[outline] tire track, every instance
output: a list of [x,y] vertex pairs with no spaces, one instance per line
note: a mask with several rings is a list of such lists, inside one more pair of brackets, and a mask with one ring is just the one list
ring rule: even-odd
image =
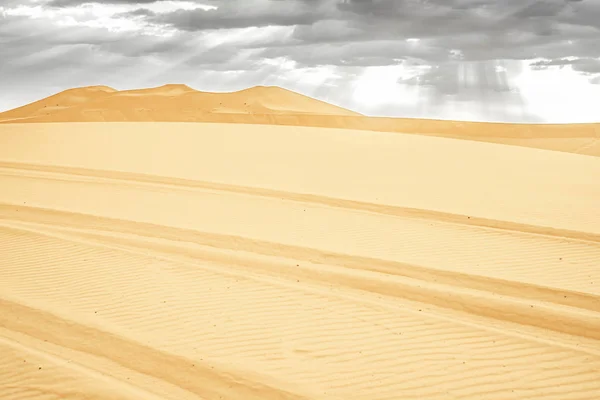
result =
[[[127,378],[118,378],[114,372],[100,369],[95,366],[58,355],[51,350],[48,342],[35,343],[29,336],[17,335],[13,332],[2,329],[0,333],[0,360],[5,369],[0,372],[0,393],[5,398],[32,399],[49,398],[72,399],[124,399],[165,400],[165,398],[134,384],[129,380],[129,376],[134,375],[133,371],[127,370]],[[190,399],[189,395],[185,395],[181,398]]]
[[15,171],[26,171],[37,172],[53,175],[52,179],[71,181],[78,178],[96,178],[115,182],[143,184],[166,187],[175,187],[183,189],[195,189],[219,191],[306,203],[358,211],[394,216],[432,220],[436,221],[529,234],[550,236],[559,238],[600,243],[600,234],[596,233],[541,226],[509,221],[503,221],[474,216],[470,216],[415,208],[379,204],[343,199],[311,194],[304,194],[253,187],[169,177],[127,172],[94,170],[86,168],[43,165],[0,161],[0,168]]
[[[226,235],[195,231],[152,224],[126,221],[66,212],[23,207],[16,212],[12,206],[0,205],[0,217],[45,224],[87,230],[87,236],[106,240],[107,236],[123,233],[144,237],[159,238],[174,241],[193,243],[213,248],[254,253],[268,256],[292,258],[297,260],[343,268],[342,274],[323,270],[315,271],[320,278],[330,282],[342,282],[347,286],[388,296],[405,298],[446,308],[569,334],[596,339],[600,339],[600,296],[515,282],[449,271],[433,270],[424,267],[393,261],[350,255]],[[115,240],[122,243],[128,240],[121,237]],[[365,271],[376,274],[368,276],[364,275]],[[94,232],[89,232],[89,226],[94,226]],[[176,249],[167,247],[172,253]],[[143,248],[145,243],[136,245]]]
[[91,327],[62,319],[52,314],[28,307],[24,305],[0,298],[0,326],[6,329],[24,334],[59,346],[89,354],[113,361],[124,367],[180,387],[203,398],[211,399],[222,398],[259,399],[306,399],[311,398],[279,388],[271,387],[258,381],[248,379],[251,374],[247,372],[242,373],[226,369],[220,369],[213,366],[163,352]]
[[[123,366],[143,364],[135,370],[152,375],[173,384],[187,382],[182,388],[191,391],[191,384],[214,384],[194,374],[193,364],[211,365],[221,373],[231,370],[207,360],[219,359],[230,365],[247,365],[274,379],[286,377],[298,387],[320,389],[306,394],[304,398],[385,399],[410,398],[519,399],[522,393],[535,393],[531,398],[585,399],[600,388],[597,373],[600,356],[580,349],[564,347],[471,326],[407,308],[399,296],[379,299],[388,306],[367,306],[361,293],[353,303],[325,291],[314,291],[306,284],[276,284],[250,278],[227,276],[228,265],[216,262],[212,273],[201,258],[188,265],[147,254],[130,252],[11,229],[1,229],[0,240],[10,250],[4,259],[14,287],[10,290],[11,298],[24,300],[25,308],[40,307],[34,319],[19,307],[7,316],[0,302],[0,325],[5,317],[14,324],[22,324],[16,316],[21,314],[42,340],[74,340],[80,352],[84,345],[100,347],[101,357],[108,358],[106,351],[129,359]],[[48,338],[46,317],[53,309],[61,319],[58,333],[51,328]],[[148,348],[168,356],[157,360],[148,354],[137,356]],[[223,398],[247,398],[245,392],[228,392]],[[129,342],[124,348],[111,342],[114,338]],[[128,347],[131,340],[143,341],[143,345]],[[220,393],[205,393],[206,398],[219,398]],[[172,356],[183,363],[172,363]],[[176,382],[170,374],[178,374]]]

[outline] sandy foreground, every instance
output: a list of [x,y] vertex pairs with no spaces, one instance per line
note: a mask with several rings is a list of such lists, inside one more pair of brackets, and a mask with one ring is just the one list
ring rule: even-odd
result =
[[600,396],[600,158],[541,149],[419,135],[308,127],[205,123],[64,123],[0,124],[0,390],[1,399],[594,399]]

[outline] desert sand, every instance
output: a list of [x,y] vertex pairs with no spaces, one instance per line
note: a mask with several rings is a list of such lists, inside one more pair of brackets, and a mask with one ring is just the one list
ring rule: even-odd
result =
[[600,156],[600,124],[517,124],[374,117],[368,117],[282,88],[259,86],[231,93],[202,92],[180,84],[172,84],[155,88],[118,91],[105,85],[71,89],[16,109],[0,113],[0,123],[83,122],[205,122],[317,127],[417,134],[522,146],[596,156]]
[[[596,399],[600,394],[600,157],[597,125],[528,126],[430,121],[413,122],[422,128],[399,133],[403,120],[387,133],[370,118],[281,89],[257,88],[226,95],[207,94],[179,85],[123,93],[103,86],[60,93],[52,102],[44,100],[0,115],[0,144],[0,399],[537,399]],[[204,123],[183,122],[181,109],[203,109],[186,114]],[[152,111],[131,115],[135,106]]]

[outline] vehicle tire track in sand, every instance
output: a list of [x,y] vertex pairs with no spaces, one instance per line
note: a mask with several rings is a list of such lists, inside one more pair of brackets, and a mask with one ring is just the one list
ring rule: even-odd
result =
[[97,170],[85,168],[10,162],[0,161],[0,175],[3,169],[24,172],[30,171],[43,173],[49,179],[77,180],[77,177],[98,179],[128,183],[145,184],[158,186],[220,191],[315,204],[358,211],[370,212],[385,215],[434,220],[443,222],[511,231],[519,233],[537,234],[569,239],[589,241],[600,243],[600,233],[576,231],[552,227],[534,225],[510,221],[503,221],[474,216],[461,215],[431,210],[380,204],[351,200],[335,198],[319,195],[295,193],[262,188],[203,181],[126,172]]
[[[116,335],[96,329],[89,325],[78,324],[71,320],[65,320],[50,313],[15,302],[0,297],[0,326],[5,329],[32,337],[59,346],[109,360],[135,372],[144,374],[177,386],[205,399],[229,398],[252,399],[306,399],[310,398],[248,379],[253,374],[249,371],[244,371],[243,377],[231,369],[220,369],[198,360],[193,360],[162,352]],[[24,371],[17,370],[6,376],[0,375],[0,391],[12,386],[15,391],[22,387],[26,391],[32,392],[30,398],[38,398],[35,394],[51,392],[51,381],[45,381],[38,376],[29,379],[35,383],[35,387],[23,387]],[[122,387],[114,398],[124,399],[159,398],[139,389],[133,390],[131,396],[124,396]],[[20,351],[2,351],[6,362],[12,361],[26,353],[36,353],[33,349],[17,349]],[[86,398],[109,398],[110,390],[103,390],[95,387],[85,394]],[[84,398],[74,389],[72,393],[52,393],[61,398]],[[0,338],[0,348],[5,347],[6,343]],[[128,384],[125,382],[117,382],[117,386]],[[63,376],[73,378],[72,372]],[[78,382],[73,383],[75,387],[82,384]],[[13,348],[22,346],[13,343]],[[55,374],[48,379],[57,379]],[[53,296],[49,294],[50,302]]]
[[[47,340],[43,342],[21,334],[1,328],[0,333],[0,363],[3,367],[0,371],[0,388],[3,398],[10,399],[39,399],[43,398],[70,399],[80,399],[83,393],[90,399],[164,400],[164,392],[159,395],[145,390],[140,386],[134,384],[129,378],[135,374],[131,370],[119,371],[122,375],[117,377],[114,372],[106,369],[99,369],[97,364],[79,362],[70,357],[60,356],[54,353],[55,348],[49,349],[51,345]],[[181,399],[191,399],[190,394],[177,392]],[[2,312],[6,312],[5,307],[1,306]],[[9,314],[15,310],[12,306]],[[175,396],[167,398],[175,400]]]
[[[0,204],[0,217],[6,218],[8,214],[21,220],[82,229],[93,225],[95,232],[105,231],[104,236],[117,233],[123,233],[198,244],[215,248],[254,253],[268,256],[285,257],[308,262],[335,266],[359,272],[372,272],[375,276],[354,275],[349,272],[342,274],[333,274],[328,278],[332,282],[343,282],[348,286],[385,295],[404,298],[460,311],[465,311],[478,315],[600,340],[600,296],[589,293],[583,293],[450,271],[436,270],[400,262],[331,252],[240,237],[161,226],[58,211],[44,210],[20,206],[18,212]],[[320,271],[321,276],[327,276],[327,271]],[[115,241],[124,241],[123,237]]]
[[[195,268],[200,268],[239,279],[249,277],[263,281],[285,283],[293,285],[298,282],[311,283],[313,292],[320,286],[329,295],[342,296],[341,292],[330,292],[337,285],[376,295],[383,295],[403,300],[411,301],[409,296],[403,297],[397,293],[389,294],[378,289],[381,285],[381,280],[386,280],[393,285],[403,286],[402,276],[385,274],[364,270],[350,269],[332,264],[327,265],[292,258],[271,256],[241,251],[233,252],[227,249],[216,248],[194,243],[168,240],[136,235],[85,229],[77,229],[0,219],[0,226],[9,230],[22,231],[96,247],[113,249],[177,263]],[[523,296],[509,296],[523,300],[527,299],[528,287],[536,285],[522,284],[520,292]],[[474,323],[478,328],[486,330],[496,330],[489,325],[490,320],[484,317],[485,324]],[[573,349],[584,350],[579,336]],[[455,321],[452,317],[436,313],[436,318]],[[544,304],[543,298],[531,298],[537,305]],[[536,341],[543,340],[539,337],[525,334],[526,338]],[[425,303],[432,306],[438,303],[428,300],[414,304]],[[600,348],[597,353],[588,347],[586,351],[600,355]],[[578,292],[566,291],[570,295],[579,296]],[[582,304],[582,309],[590,309],[589,304]],[[433,285],[447,290],[453,290],[441,285]],[[425,282],[418,282],[416,286],[421,287]],[[359,298],[358,302],[365,302],[365,298]],[[199,260],[208,264],[198,265]],[[348,301],[356,298],[345,296]],[[559,345],[568,346],[563,340]],[[460,323],[472,324],[465,320]],[[551,298],[545,303],[553,303]],[[427,286],[421,290],[427,292]],[[408,282],[416,282],[413,278]],[[455,286],[454,290],[461,288]]]
[[398,299],[388,298],[389,307],[375,307],[348,302],[335,296],[312,291],[303,283],[295,287],[232,277],[220,273],[167,260],[74,242],[33,233],[3,228],[0,232],[3,269],[7,281],[6,300],[0,301],[0,326],[115,361],[129,368],[170,382],[206,398],[216,398],[224,389],[226,398],[301,398],[282,393],[238,375],[208,368],[209,362],[193,365],[200,359],[218,359],[228,365],[245,365],[277,379],[287,378],[290,386],[311,388],[303,398],[387,399],[408,398],[519,399],[525,397],[551,399],[585,399],[600,389],[600,356],[473,328],[456,322],[439,320],[413,309],[405,309]]
[[[523,281],[538,287],[562,288],[570,291],[599,294],[600,272],[597,268],[597,261],[600,257],[600,246],[594,242],[576,240],[413,218],[380,214],[251,195],[200,189],[189,190],[181,187],[155,186],[94,178],[72,180],[61,178],[54,180],[55,174],[21,173],[13,176],[9,174],[0,177],[8,190],[3,195],[8,204],[31,204],[66,211],[76,210],[80,213],[182,228],[194,231],[200,226],[202,231],[237,237],[253,238],[271,243],[285,243],[298,246],[364,256],[379,259],[400,261],[405,265],[419,265],[443,275],[446,270],[474,275],[482,275],[506,281]],[[274,225],[265,228],[263,218],[255,217],[268,210]],[[122,204],[141,204],[125,213],[120,212]],[[55,191],[62,196],[45,199],[42,193]],[[327,229],[318,229],[324,219],[330,223]],[[431,251],[431,242],[436,243],[435,251]],[[110,193],[105,201],[97,201]],[[429,277],[436,282],[436,273]],[[163,210],[156,216],[153,210]],[[545,273],[539,275],[540,267]]]

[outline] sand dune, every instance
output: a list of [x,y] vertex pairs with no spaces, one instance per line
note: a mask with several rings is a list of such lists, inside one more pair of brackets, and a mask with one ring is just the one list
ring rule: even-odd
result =
[[225,115],[230,114],[275,114],[360,115],[350,111],[291,91],[276,87],[255,87],[237,92],[223,93],[200,92],[185,85],[176,85],[170,84],[155,88],[119,91],[106,87],[88,87],[71,89],[16,109],[0,113],[0,122],[86,122],[115,121],[203,121],[207,114]]
[[[6,367],[0,375],[0,397],[9,399],[82,398],[165,399],[592,399],[600,392],[600,158],[524,147],[419,135],[307,127],[213,123],[126,123],[7,124],[0,126],[0,360]],[[153,93],[187,92],[186,87],[174,86]],[[263,106],[275,109],[264,97]]]
[[145,121],[168,122],[200,122],[258,124],[318,127],[416,134],[522,146],[596,156],[600,156],[600,124],[516,124],[368,117],[282,88],[260,86],[230,93],[201,92],[184,85],[166,85],[156,88],[120,91],[102,86],[72,89],[16,109],[0,113],[0,123],[89,122],[138,122]]

